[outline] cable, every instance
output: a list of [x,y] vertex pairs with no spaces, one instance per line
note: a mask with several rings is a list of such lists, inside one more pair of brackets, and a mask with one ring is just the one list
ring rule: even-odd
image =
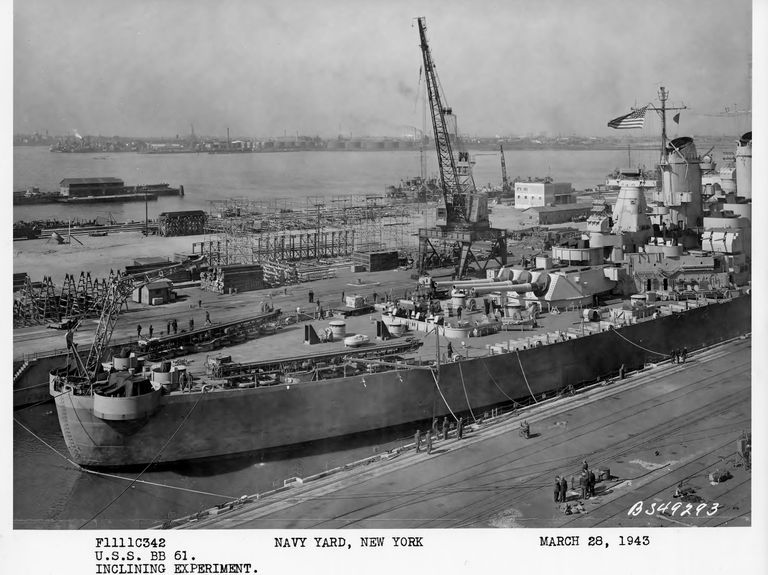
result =
[[458,362],[459,370],[463,389],[464,393],[470,413],[475,423],[477,420],[472,410],[471,405],[469,400],[463,376],[463,370],[462,372],[461,362]]
[[132,487],[141,477],[155,462],[185,424],[198,404],[207,392],[204,387],[197,400],[177,428],[151,461],[145,467],[136,478],[132,480],[128,486],[119,494],[115,497],[106,505],[77,529],[82,529],[110,507],[114,503]]
[[481,361],[481,362],[492,382],[503,395],[512,402],[516,405],[517,403],[514,399],[507,395],[501,387],[497,383],[493,377],[486,364],[485,361]]
[[534,401],[534,403],[538,403],[537,399],[533,393],[529,384],[525,373],[520,359],[519,352],[516,348],[515,350],[515,354],[516,353],[521,372],[523,376],[525,382],[530,394]]
[[438,378],[435,376],[435,372],[431,370],[430,370],[433,376],[434,381],[440,395],[449,411],[456,421],[458,422],[458,418],[451,409],[444,396],[441,390],[438,382]]
[[650,353],[662,356],[663,357],[667,357],[668,354],[654,351],[639,345],[633,342],[625,337],[615,329],[612,329],[611,331],[632,345]]

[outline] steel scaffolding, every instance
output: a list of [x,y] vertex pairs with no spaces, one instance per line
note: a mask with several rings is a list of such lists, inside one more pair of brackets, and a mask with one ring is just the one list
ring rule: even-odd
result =
[[416,203],[395,202],[383,196],[364,195],[349,195],[326,197],[309,196],[301,200],[278,199],[262,200],[235,198],[211,202],[204,242],[195,244],[193,251],[207,255],[212,265],[247,264],[275,261],[293,262],[348,257],[354,252],[367,252],[387,250],[410,252],[418,249],[418,229],[434,221],[434,206]]

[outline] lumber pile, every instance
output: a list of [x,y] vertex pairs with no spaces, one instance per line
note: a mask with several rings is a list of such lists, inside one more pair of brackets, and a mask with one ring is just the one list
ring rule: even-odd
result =
[[204,290],[224,294],[243,292],[261,289],[265,287],[265,277],[264,268],[259,264],[237,264],[216,267],[200,274],[200,287]]

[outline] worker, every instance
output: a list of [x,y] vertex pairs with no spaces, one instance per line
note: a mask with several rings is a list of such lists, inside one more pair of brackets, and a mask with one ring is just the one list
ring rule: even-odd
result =
[[376,304],[377,302],[378,296],[377,292],[374,291],[372,295],[373,299],[373,303]]
[[457,424],[457,440],[459,440],[463,439],[464,423],[463,417],[460,417]]
[[345,293],[343,290],[341,293],[341,303],[344,304],[345,302]]
[[521,424],[521,435],[526,439],[530,438],[530,427],[526,419]]
[[314,296],[314,292],[310,289],[308,293],[308,301],[309,303],[313,303]]
[[137,338],[139,338],[140,340],[141,335],[142,327],[139,323],[137,326]]
[[449,341],[447,345],[446,353],[449,360],[453,357],[453,350],[451,342]]
[[169,319],[167,322],[167,327],[166,334],[170,335],[171,331],[171,327],[172,323]]
[[426,452],[428,455],[431,454],[432,448],[432,436],[431,432],[427,432],[426,437]]
[[176,335],[178,330],[178,323],[176,318],[175,317],[172,321],[173,332],[175,336]]
[[202,308],[202,301],[200,298],[198,301],[198,307],[201,308]]
[[619,378],[621,379],[625,379],[626,377],[625,369],[625,365],[623,364],[622,363],[619,369]]
[[588,479],[589,495],[592,497],[596,496],[595,495],[596,476],[592,470],[591,469],[588,473]]
[[439,432],[438,429],[438,418],[434,416],[432,424],[431,433],[437,436]]
[[457,309],[457,316],[458,320],[461,320],[462,310],[462,306],[458,306]]
[[190,331],[194,331],[194,319],[192,318],[190,318],[189,323],[189,327]]
[[211,325],[210,314],[208,310],[206,310],[205,315],[205,325]]
[[579,479],[579,485],[581,493],[581,498],[586,500],[587,496],[587,489],[586,482],[587,484],[586,472],[583,471]]
[[416,448],[416,453],[420,452],[421,434],[421,430],[417,429],[414,440]]
[[554,492],[554,503],[558,503],[565,500],[562,495],[561,482],[561,477],[557,475],[555,479]]
[[588,463],[586,459],[583,460],[582,470],[585,472],[589,469]]
[[442,426],[442,431],[443,439],[444,441],[448,439],[448,437],[449,425],[447,416],[446,415],[443,419]]
[[560,481],[561,493],[561,501],[563,502],[567,502],[568,498],[568,484],[567,479],[563,475]]
[[298,322],[300,318],[301,310],[300,306],[297,306],[296,311],[296,317],[297,315],[296,321]]
[[686,362],[687,356],[687,349],[685,346],[682,350],[681,355],[681,362],[684,363]]
[[153,327],[150,323],[149,330],[149,339],[152,339],[153,335]]

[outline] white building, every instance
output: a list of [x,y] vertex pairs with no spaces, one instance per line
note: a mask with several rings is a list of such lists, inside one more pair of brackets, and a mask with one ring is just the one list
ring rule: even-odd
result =
[[537,207],[552,206],[573,203],[575,202],[575,195],[571,184],[566,182],[515,182],[515,207],[519,209],[524,209],[532,207]]

